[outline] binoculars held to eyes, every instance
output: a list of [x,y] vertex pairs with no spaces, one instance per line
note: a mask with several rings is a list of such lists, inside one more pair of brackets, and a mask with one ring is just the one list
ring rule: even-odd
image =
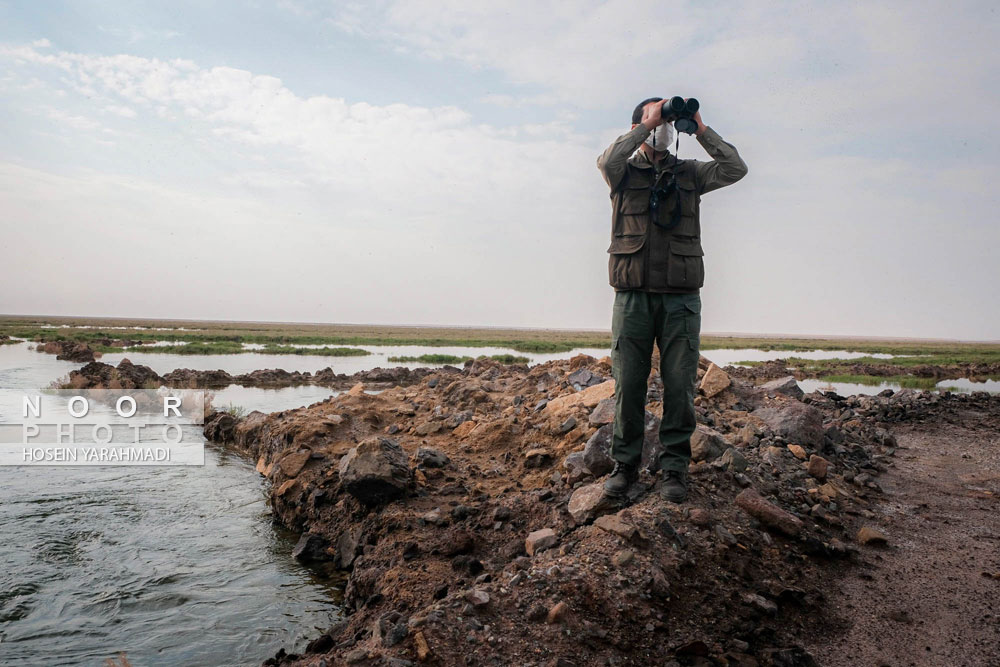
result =
[[693,98],[685,99],[679,96],[674,96],[663,103],[662,110],[662,117],[667,120],[673,120],[675,131],[690,134],[694,134],[698,128],[698,124],[693,118],[694,114],[699,110],[700,105],[697,99]]

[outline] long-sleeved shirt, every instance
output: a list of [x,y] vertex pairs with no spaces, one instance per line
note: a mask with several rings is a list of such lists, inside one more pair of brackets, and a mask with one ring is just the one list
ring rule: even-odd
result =
[[[710,161],[691,160],[695,166],[695,183],[698,193],[702,194],[735,183],[748,173],[748,168],[734,146],[726,142],[709,126],[701,135],[696,137],[700,144],[714,160]],[[612,190],[616,189],[624,176],[627,162],[638,168],[654,168],[668,164],[673,160],[673,154],[667,153],[657,166],[650,162],[644,151],[635,152],[651,132],[641,123],[634,128],[617,138],[598,158],[597,163],[599,169]]]

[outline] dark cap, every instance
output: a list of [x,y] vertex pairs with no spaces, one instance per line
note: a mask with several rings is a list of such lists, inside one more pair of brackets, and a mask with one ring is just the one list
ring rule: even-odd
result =
[[632,114],[632,124],[638,124],[642,121],[643,107],[652,102],[662,101],[664,98],[657,97],[653,97],[644,100],[637,105]]

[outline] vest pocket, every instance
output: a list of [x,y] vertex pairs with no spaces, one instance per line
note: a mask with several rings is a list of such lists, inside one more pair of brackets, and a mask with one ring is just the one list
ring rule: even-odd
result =
[[623,192],[619,219],[620,223],[615,231],[615,235],[640,235],[646,233],[649,222],[650,213],[649,196],[649,189],[644,186],[631,186]]
[[642,248],[645,242],[645,235],[620,235],[614,237],[608,250],[609,256],[609,285],[619,289],[635,289],[641,287],[643,277]]
[[667,270],[667,285],[671,287],[693,289],[702,287],[704,283],[704,270],[703,257],[704,253],[699,240],[684,241],[674,239],[669,242],[669,260]]

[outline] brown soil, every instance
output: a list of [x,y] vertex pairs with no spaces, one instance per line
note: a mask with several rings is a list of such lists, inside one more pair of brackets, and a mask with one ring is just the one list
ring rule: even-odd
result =
[[899,448],[892,467],[879,479],[888,496],[878,508],[878,523],[889,538],[886,548],[862,553],[861,566],[830,591],[829,609],[850,623],[846,633],[811,646],[820,663],[829,667],[868,665],[1000,665],[1000,441],[1000,415],[994,403],[983,408],[934,410],[920,425],[905,424],[894,428]]
[[[277,520],[304,533],[296,553],[305,560],[324,561],[350,572],[344,598],[346,619],[315,639],[303,655],[277,654],[269,665],[556,665],[814,665],[803,643],[827,630],[841,631],[846,624],[826,599],[863,547],[853,543],[881,494],[876,480],[891,459],[894,440],[862,416],[890,399],[869,406],[811,393],[803,403],[785,395],[770,396],[739,380],[713,398],[699,398],[699,421],[715,430],[692,468],[690,498],[683,506],[662,501],[645,471],[626,508],[602,507],[602,517],[575,519],[567,509],[595,478],[570,463],[590,437],[599,437],[600,396],[607,396],[609,361],[582,356],[528,368],[481,360],[469,362],[459,374],[432,374],[416,386],[392,388],[374,396],[356,390],[306,408],[243,418],[218,415],[207,424],[205,433],[258,459],[258,468],[271,482],[271,500]],[[373,436],[393,438],[410,458],[405,487],[381,504],[367,505],[341,481],[343,456]],[[531,532],[551,528],[553,545],[530,553]],[[419,448],[432,448],[448,458],[443,467],[421,463]],[[805,471],[810,455],[830,462],[825,480]],[[752,412],[789,415],[773,429]],[[743,473],[725,462],[736,453],[747,460]],[[377,483],[390,490],[399,463]],[[914,413],[924,409],[922,402],[906,400],[899,404]],[[812,436],[793,439],[776,432],[788,428]],[[659,399],[654,381],[649,409],[656,413]]]

